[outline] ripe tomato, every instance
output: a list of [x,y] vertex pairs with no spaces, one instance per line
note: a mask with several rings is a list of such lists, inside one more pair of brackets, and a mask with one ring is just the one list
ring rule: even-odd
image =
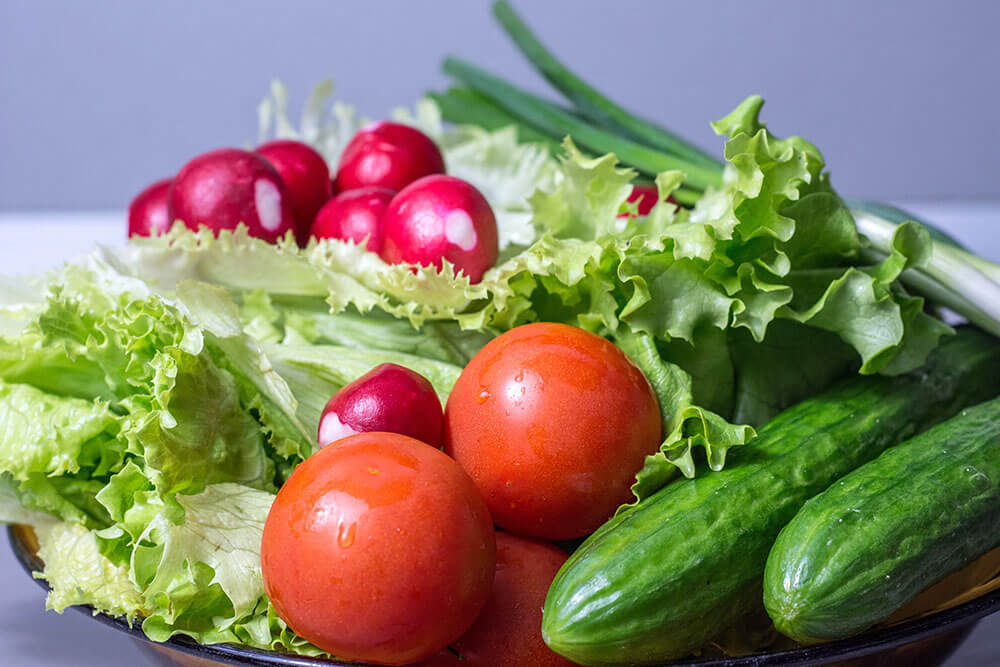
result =
[[630,497],[630,487],[647,454],[654,453],[660,442],[661,425],[658,404],[646,378],[614,344],[592,333],[564,324],[540,323],[514,328],[491,341],[474,357],[462,373],[447,402],[445,417],[446,440],[445,451],[454,457],[476,482],[497,525],[514,533],[549,539],[570,539],[591,533]]
[[506,533],[496,533],[497,561],[495,578],[489,600],[473,626],[450,647],[462,658],[449,651],[444,651],[423,663],[421,667],[521,667],[528,665],[535,667],[561,667],[576,664],[548,649],[541,636],[542,610],[548,590],[558,570],[568,557],[564,552],[550,544],[517,537]]
[[438,450],[404,435],[376,432],[347,437],[334,447],[324,448],[302,463],[278,492],[263,531],[261,558],[266,591],[276,610],[295,632],[339,658],[393,665],[408,664],[429,657],[459,637],[473,623],[489,596],[495,569],[495,539],[491,518],[473,483],[454,461]]

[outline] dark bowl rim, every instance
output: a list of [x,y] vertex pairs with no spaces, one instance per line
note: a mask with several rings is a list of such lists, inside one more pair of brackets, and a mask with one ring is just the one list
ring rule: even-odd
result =
[[[920,618],[875,630],[853,637],[810,646],[751,654],[732,658],[690,659],[672,662],[668,664],[704,667],[759,667],[773,665],[788,667],[821,664],[835,660],[851,659],[899,647],[963,627],[1000,610],[1000,588],[961,604]],[[129,635],[134,639],[156,646],[163,646],[188,654],[222,663],[258,667],[319,667],[354,666],[367,664],[308,657],[231,644],[200,644],[187,637],[178,635],[164,642],[155,642],[147,637],[138,626],[131,625],[122,619],[95,612],[88,606],[75,606],[76,610],[89,614],[97,621]],[[41,562],[18,537],[15,525],[9,525],[7,532],[12,551],[25,572],[31,575],[40,568]],[[50,590],[45,580],[32,578],[45,590]]]

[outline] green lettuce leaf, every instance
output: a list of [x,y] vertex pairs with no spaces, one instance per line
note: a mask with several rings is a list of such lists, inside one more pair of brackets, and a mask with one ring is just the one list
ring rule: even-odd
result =
[[[143,629],[154,641],[163,641],[180,631],[202,641],[232,639],[231,626],[254,612],[265,591],[260,566],[260,543],[264,524],[274,496],[269,493],[233,484],[209,485],[201,494],[176,497],[183,511],[183,522],[175,523],[168,512],[155,516],[138,542],[132,565],[132,573],[154,610],[143,620]],[[149,558],[145,566],[138,566],[137,559]],[[159,556],[149,560],[150,552]]]
[[130,579],[127,566],[114,564],[100,553],[93,532],[77,524],[64,522],[37,524],[35,528],[39,543],[38,555],[45,564],[44,572],[34,575],[46,581],[51,588],[46,601],[46,608],[61,612],[73,605],[90,605],[94,614],[101,613],[124,618],[130,623],[143,616],[149,608],[142,594]]
[[17,480],[27,480],[32,473],[57,476],[80,471],[82,465],[97,466],[101,451],[106,450],[106,444],[117,437],[119,422],[106,403],[52,395],[28,385],[10,384],[0,381],[0,472],[7,473]]

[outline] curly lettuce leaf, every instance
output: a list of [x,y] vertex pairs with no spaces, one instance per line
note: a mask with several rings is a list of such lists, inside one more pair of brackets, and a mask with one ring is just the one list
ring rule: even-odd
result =
[[310,455],[314,449],[312,431],[304,426],[297,416],[298,400],[284,378],[275,370],[258,342],[243,332],[237,307],[229,292],[224,287],[193,281],[183,281],[177,285],[177,298],[190,319],[205,328],[210,347],[219,363],[234,375],[236,387],[245,405],[256,414],[269,438],[271,446],[283,457],[297,456],[303,459]]
[[[177,500],[183,511],[183,521],[175,523],[170,513],[165,512],[155,516],[137,542],[131,570],[152,610],[143,620],[143,630],[153,641],[164,641],[177,633],[187,634],[203,642],[234,640],[230,626],[254,613],[265,592],[260,566],[260,544],[265,520],[274,498],[273,494],[233,484],[210,485],[198,495],[178,496]],[[141,559],[146,561],[142,566],[136,563]]]
[[52,395],[28,385],[10,384],[0,381],[0,472],[7,473],[17,480],[26,480],[32,472],[55,476],[79,472],[82,465],[96,466],[98,458],[109,442],[117,437],[119,426],[118,419],[110,410],[106,403]]
[[733,425],[717,414],[693,403],[692,377],[677,365],[664,360],[657,348],[654,337],[646,333],[619,331],[615,340],[646,376],[659,402],[663,425],[664,441],[657,452],[647,457],[632,489],[637,501],[660,489],[680,472],[687,477],[694,477],[696,464],[693,454],[694,447],[702,447],[711,470],[720,470],[724,467],[727,453],[731,447],[743,445],[755,435],[754,429],[748,426]]
[[256,290],[242,296],[238,314],[245,331],[263,343],[280,343],[296,345],[334,345],[365,350],[382,350],[402,353],[464,366],[493,336],[486,331],[464,331],[454,322],[427,321],[418,329],[408,322],[376,310],[363,315],[350,308],[333,315],[325,309],[317,309],[295,304],[276,303],[267,292]]
[[127,566],[114,564],[100,553],[93,532],[77,524],[65,522],[47,522],[34,525],[39,544],[38,554],[45,565],[44,572],[34,574],[48,583],[50,590],[46,600],[46,608],[62,613],[68,607],[78,605],[90,605],[94,614],[103,613],[117,617],[124,617],[130,624],[147,613],[149,608],[141,592],[130,579]]

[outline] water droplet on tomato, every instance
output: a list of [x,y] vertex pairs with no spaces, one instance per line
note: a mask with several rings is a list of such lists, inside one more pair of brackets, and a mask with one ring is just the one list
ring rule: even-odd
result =
[[476,399],[477,404],[482,404],[486,402],[491,396],[490,391],[483,389],[477,394]]
[[356,537],[357,527],[356,523],[345,524],[341,523],[338,529],[337,543],[342,548],[348,548],[352,546]]
[[524,371],[522,370],[518,372],[514,378],[515,383],[516,382],[522,382],[524,378]]

